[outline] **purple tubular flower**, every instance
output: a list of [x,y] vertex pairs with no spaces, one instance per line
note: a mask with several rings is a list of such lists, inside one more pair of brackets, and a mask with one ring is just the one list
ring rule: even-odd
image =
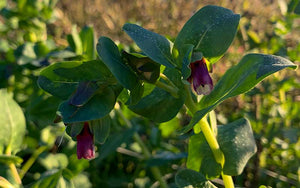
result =
[[202,59],[194,62],[190,63],[191,72],[191,76],[188,79],[188,80],[191,84],[192,89],[199,95],[203,94],[204,95],[208,95],[213,89],[213,83],[208,71],[205,59],[203,57]]
[[85,122],[84,125],[83,129],[79,135],[77,135],[77,158],[80,159],[82,158],[87,159],[93,159],[95,156],[94,143],[93,139],[93,135],[90,131],[88,122]]

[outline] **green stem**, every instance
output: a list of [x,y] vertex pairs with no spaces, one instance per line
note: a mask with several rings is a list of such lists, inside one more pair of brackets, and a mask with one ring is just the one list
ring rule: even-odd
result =
[[222,173],[222,177],[224,184],[225,188],[234,188],[234,184],[231,176],[226,175]]
[[[223,153],[220,148],[217,140],[206,118],[202,118],[198,123],[200,126],[202,132],[213,153],[215,159],[222,167],[223,168],[225,162],[225,158]],[[186,99],[185,104],[189,110],[190,110],[193,115],[197,112],[198,108],[196,104],[194,102],[191,94],[190,89],[186,84],[185,89],[187,94],[187,98]],[[233,188],[234,186],[233,181],[231,176],[225,175],[222,172],[222,177],[224,182],[225,188]]]
[[20,176],[21,180],[24,176],[34,163],[40,154],[47,149],[47,146],[43,146],[39,147],[37,150],[36,149],[32,155],[26,162],[22,168],[20,174]]
[[[17,184],[21,185],[22,183],[22,182],[16,167],[14,163],[11,163],[8,165],[16,182],[17,182]],[[5,151],[6,156],[7,155],[11,155],[11,149],[10,145],[8,145]]]
[[189,85],[185,85],[186,96],[185,105],[191,112],[193,115],[199,110],[198,106],[197,106],[192,98],[192,94],[191,94]]
[[174,87],[162,82],[158,80],[155,84],[156,86],[162,89],[163,89],[168,92],[174,97],[177,98],[179,97],[178,92],[179,91],[177,87]]
[[[139,144],[142,149],[143,153],[143,155],[146,160],[151,158],[152,156],[151,152],[149,150],[142,140],[138,133],[135,132],[133,135],[134,140]],[[158,167],[151,167],[150,169],[152,173],[156,180],[160,183],[160,187],[164,188],[168,188],[168,186],[166,182],[162,177],[161,173]],[[119,106],[120,105],[116,105],[115,108],[116,111],[120,116],[125,123],[125,124],[128,128],[132,128],[133,127],[130,121],[126,118],[122,112],[122,111]]]
[[15,164],[11,163],[10,165],[9,163],[9,167],[11,171],[14,178],[18,184],[22,184],[22,182],[17,170]]

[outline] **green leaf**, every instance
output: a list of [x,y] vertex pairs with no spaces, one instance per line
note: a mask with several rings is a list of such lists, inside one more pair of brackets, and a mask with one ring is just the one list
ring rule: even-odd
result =
[[176,185],[179,187],[198,188],[217,188],[212,183],[205,178],[202,174],[192,170],[188,169],[184,169],[182,170],[181,170],[176,174],[175,179]]
[[101,146],[100,151],[101,155],[96,159],[97,161],[97,162],[102,160],[111,154],[115,152],[118,147],[123,143],[126,143],[131,138],[135,131],[134,129],[129,129],[124,131],[116,133],[115,133],[109,136],[106,142]]
[[80,34],[79,33],[82,42],[83,54],[86,60],[94,60],[95,58],[95,41],[93,28],[85,26],[81,31]]
[[8,93],[5,89],[1,89],[0,92],[0,113],[1,124],[0,137],[0,154],[4,153],[6,149],[14,154],[19,150],[22,144],[23,138],[25,134],[26,124],[25,118],[22,110],[18,104],[13,100],[12,95]]
[[130,96],[127,102],[126,101],[126,105],[134,105],[138,103],[142,97],[144,92],[144,86],[140,81],[136,86],[135,88],[130,91]]
[[[255,154],[257,149],[250,124],[247,119],[242,118],[226,125],[218,126],[218,131],[217,140],[223,153],[225,157],[225,163],[223,169],[223,173],[232,176],[236,176],[241,174],[249,159]],[[188,156],[187,167],[193,170],[200,171],[207,179],[211,179],[219,176],[222,170],[220,165],[215,160],[212,152],[202,132],[201,133],[194,135],[190,138]]]
[[236,176],[241,174],[249,159],[256,153],[257,149],[252,129],[250,123],[247,119],[242,118],[231,123],[223,126],[218,126],[218,132],[217,139],[221,149],[223,151],[225,158],[225,163],[223,169],[224,174],[232,176]]
[[45,156],[39,157],[39,161],[43,167],[44,167],[48,170],[55,169],[63,169],[67,167],[68,163],[68,159],[66,155],[62,153],[52,154],[51,153]]
[[66,132],[73,138],[77,138],[75,137],[80,134],[83,128],[84,124],[81,122],[73,122],[75,123],[68,124],[66,128]]
[[74,61],[60,62],[53,64],[42,70],[38,79],[38,83],[41,88],[46,91],[53,95],[65,100],[75,91],[79,83],[79,82],[90,81],[96,81],[98,85],[106,86],[117,82],[111,73],[103,63],[99,60],[95,60],[86,62],[80,61]]
[[72,29],[71,35],[68,35],[67,38],[68,41],[70,46],[74,51],[77,55],[82,55],[83,51],[82,42],[78,33],[76,25],[74,25],[73,24]]
[[189,65],[191,61],[193,49],[194,46],[192,45],[184,45],[185,48],[183,49],[184,53],[183,55],[184,55],[182,59],[182,70],[181,68],[182,75],[184,80],[187,80],[191,74],[191,70],[189,66]]
[[39,96],[35,95],[32,95],[30,101],[31,101],[25,112],[26,112],[26,115],[27,119],[32,121],[36,123],[39,127],[43,127],[53,123],[53,121],[55,118],[57,109],[61,100],[58,98],[44,94]]
[[138,79],[136,75],[131,69],[131,68],[124,63],[120,54],[118,48],[112,40],[106,37],[100,37],[97,46],[97,51],[100,57],[112,73],[123,87],[130,90],[134,89],[138,83]]
[[17,156],[11,155],[0,155],[0,163],[7,164],[11,164],[11,163],[19,165],[23,162],[23,159]]
[[288,60],[284,58],[278,56],[259,54],[246,54],[238,64],[230,68],[221,78],[218,82],[213,90],[209,95],[203,96],[200,102],[200,106],[204,108],[203,109],[195,113],[190,123],[178,132],[183,133],[188,132],[193,126],[209,112],[215,108],[219,104],[228,98],[233,97],[246,92],[253,88],[257,84],[269,75],[285,68],[289,67],[295,69],[297,66]]
[[212,63],[217,61],[226,51],[230,45],[236,33],[240,17],[238,14],[234,14],[231,10],[221,7],[210,5],[204,7],[194,14],[186,23],[178,35],[176,39],[174,44],[174,48],[178,50],[179,54],[186,54],[183,48],[185,44],[190,44],[194,45],[194,51],[202,52],[204,57],[208,59]]
[[108,116],[103,117],[103,118],[91,121],[91,129],[94,135],[94,140],[99,144],[103,144],[109,136],[110,128],[111,121],[109,116]]
[[178,112],[181,108],[184,102],[185,98],[185,93],[180,91],[183,91],[183,86],[181,82],[181,76],[179,72],[175,69],[166,68],[164,72],[164,73],[179,89],[180,90],[179,94],[179,98],[174,98],[171,94],[164,90],[156,87],[149,95],[145,96],[135,105],[129,105],[129,109],[138,114],[157,122],[163,122],[168,121],[175,117]]
[[56,170],[46,171],[41,177],[41,178],[34,183],[29,186],[32,188],[46,187],[49,188],[56,188],[59,181],[62,176],[62,172],[63,171],[59,170],[54,169]]
[[37,58],[37,56],[34,50],[34,44],[29,42],[26,42],[17,48],[14,52],[14,54],[17,60],[17,63],[20,65],[24,65],[29,63],[34,64],[34,63]]
[[[249,159],[255,154],[257,149],[250,124],[247,119],[242,118],[226,125],[218,126],[218,131],[217,139],[221,149],[224,154],[225,158],[225,163],[223,169],[223,173],[231,176],[235,176],[240,175],[243,171]],[[200,171],[207,179],[211,179],[219,176],[222,170],[220,164],[218,164],[214,158],[213,154],[202,132],[199,134],[193,135],[190,139],[189,146],[189,150],[187,163],[187,167],[193,170]]]
[[95,81],[89,81],[85,82],[80,82],[76,91],[71,97],[71,98],[68,100],[69,104],[73,105],[77,107],[80,107],[87,103],[96,93],[99,88]]
[[208,179],[212,179],[216,178],[221,174],[222,170],[222,168],[220,164],[216,162],[216,161],[212,152],[203,134],[201,132],[200,134],[196,134],[190,137],[188,148],[188,151],[187,168],[200,172]]
[[100,93],[95,94],[86,104],[81,107],[76,107],[72,105],[70,105],[68,101],[63,102],[59,107],[58,110],[62,117],[64,122],[65,123],[80,122],[92,120],[101,118],[107,115],[114,107],[116,100],[117,96],[119,95],[120,91],[112,89],[112,87],[107,87]]
[[133,39],[143,52],[144,53],[148,56],[154,61],[167,67],[171,68],[175,67],[175,62],[174,64],[173,58],[171,54],[172,46],[173,44],[168,40],[164,37],[158,34],[151,31],[145,29],[139,26],[134,24],[127,23],[123,26],[123,30]]
[[128,53],[124,51],[122,52],[122,56],[133,70],[134,70],[139,77],[141,79],[154,84],[157,80],[159,78],[160,72],[160,64],[157,63],[148,57],[140,54],[134,53]]
[[182,159],[187,157],[187,153],[175,153],[167,151],[163,152],[162,152],[155,155],[151,158],[146,161],[146,165],[147,167],[156,166],[168,165],[173,164],[181,160]]

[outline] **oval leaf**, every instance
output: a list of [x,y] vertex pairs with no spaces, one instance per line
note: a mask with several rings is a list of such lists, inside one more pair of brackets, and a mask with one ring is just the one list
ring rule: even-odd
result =
[[134,72],[124,63],[120,54],[118,48],[112,40],[106,37],[100,37],[97,46],[97,51],[100,57],[109,69],[119,82],[122,86],[130,90],[134,89],[135,87],[138,83],[138,79]]
[[94,60],[85,62],[81,61],[72,61],[60,62],[53,64],[42,70],[38,79],[38,85],[44,90],[48,92],[53,95],[65,100],[75,91],[80,81],[97,81],[98,85],[108,85],[112,83],[116,82],[114,77],[104,64],[99,60]]
[[123,26],[123,30],[132,38],[144,53],[148,56],[154,61],[158,63],[166,66],[171,68],[175,67],[171,53],[172,43],[164,37],[158,34],[151,31],[145,29],[135,24],[132,24],[128,23]]
[[19,150],[22,144],[23,138],[25,134],[26,124],[25,118],[22,110],[18,104],[13,100],[12,95],[9,94],[5,89],[1,89],[0,92],[0,113],[1,124],[0,139],[0,154],[3,154],[5,149],[10,146],[10,151],[14,154]]
[[257,149],[255,141],[250,123],[247,119],[242,118],[231,123],[223,126],[218,126],[218,132],[217,139],[221,149],[223,151],[225,158],[225,163],[223,169],[224,174],[232,176],[236,176],[241,174],[249,159],[256,153]]
[[180,55],[185,53],[183,48],[185,44],[190,44],[194,45],[194,51],[198,51],[203,53],[204,57],[208,59],[212,63],[219,59],[226,51],[230,45],[236,33],[240,17],[238,14],[234,14],[231,10],[221,7],[210,5],[204,7],[194,14],[186,23],[178,35],[176,39],[174,44],[174,48],[178,50]]
[[59,107],[58,110],[62,117],[64,122],[65,123],[80,122],[92,120],[101,118],[107,115],[114,107],[116,100],[116,98],[119,93],[119,91],[114,92],[114,90],[110,87],[106,87],[101,93],[97,94],[90,99],[86,104],[81,107],[77,107],[72,105],[70,105],[68,101],[63,102]]
[[[228,175],[235,176],[240,175],[242,172],[249,159],[255,154],[257,149],[250,124],[247,119],[242,118],[226,125],[220,126],[217,127],[218,131],[217,139],[221,149],[224,154],[225,158],[225,163],[223,169],[223,173]],[[222,170],[221,165],[217,163],[211,150],[202,132],[201,133],[194,135],[190,138],[188,154],[187,167],[194,170],[199,171],[203,174],[206,178],[211,179],[219,176]]]

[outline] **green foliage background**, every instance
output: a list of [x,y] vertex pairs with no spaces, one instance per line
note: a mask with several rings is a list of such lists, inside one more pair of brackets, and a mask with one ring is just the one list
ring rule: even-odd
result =
[[[104,145],[97,145],[97,158],[91,161],[78,160],[76,156],[76,144],[64,131],[64,124],[53,122],[58,105],[64,100],[64,95],[54,97],[41,90],[37,84],[37,77],[44,66],[61,59],[71,60],[78,58],[93,59],[96,55],[86,48],[94,41],[81,40],[80,37],[86,40],[91,33],[91,27],[79,32],[85,25],[94,26],[94,33],[98,36],[107,36],[126,45],[119,48],[129,49],[138,49],[122,30],[122,25],[129,21],[137,23],[148,29],[167,36],[172,41],[183,25],[195,11],[207,4],[214,4],[228,8],[242,15],[237,36],[226,54],[214,68],[213,78],[216,83],[227,69],[238,62],[245,53],[256,52],[272,54],[286,57],[299,65],[300,57],[300,28],[299,6],[294,6],[299,1],[249,1],[186,1],[180,0],[170,1],[129,1],[79,0],[75,3],[69,0],[59,1],[5,0],[0,2],[0,87],[8,91],[12,96],[1,90],[1,104],[8,100],[17,123],[22,127],[25,123],[22,117],[26,119],[26,131],[19,129],[21,137],[15,139],[16,144],[9,152],[7,148],[0,148],[0,175],[15,184],[7,164],[12,162],[16,164],[18,169],[25,170],[29,160],[33,159],[34,163],[22,179],[23,185],[38,187],[47,187],[49,182],[57,182],[60,187],[96,187],[100,185],[106,187],[159,187],[150,171],[151,167],[158,166],[170,186],[175,186],[175,173],[186,166],[187,136],[178,136],[175,131],[188,124],[190,118],[183,112],[169,122],[159,124],[140,117],[123,107],[124,114],[133,126],[129,130],[118,113],[111,114],[112,124],[109,137]],[[225,124],[245,115],[250,120],[254,133],[258,151],[250,161],[241,175],[234,177],[237,186],[254,187],[265,185],[276,187],[298,187],[300,180],[300,125],[300,71],[286,70],[271,76],[249,92],[227,100],[216,108],[218,124]],[[153,158],[143,159],[140,146],[131,138],[134,132],[138,133],[152,152]],[[8,133],[5,129],[0,129],[2,141]],[[222,187],[216,179],[215,185]],[[2,121],[6,121],[5,117],[0,116]],[[66,93],[71,90],[66,87]]]

